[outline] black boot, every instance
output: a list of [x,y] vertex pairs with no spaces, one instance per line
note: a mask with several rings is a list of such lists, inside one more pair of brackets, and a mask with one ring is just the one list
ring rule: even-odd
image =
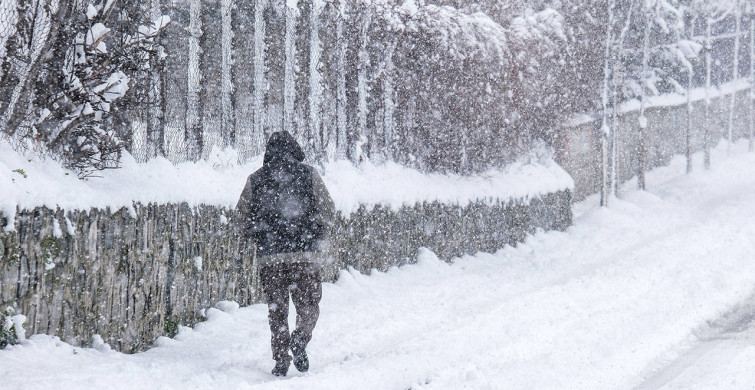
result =
[[304,372],[308,371],[309,363],[307,355],[305,350],[306,344],[298,332],[294,331],[291,337],[290,342],[290,347],[293,354],[293,359],[294,365],[299,372]]
[[273,375],[278,376],[286,376],[287,373],[289,368],[290,363],[291,362],[287,360],[283,360],[281,361],[277,361],[275,366],[271,372]]

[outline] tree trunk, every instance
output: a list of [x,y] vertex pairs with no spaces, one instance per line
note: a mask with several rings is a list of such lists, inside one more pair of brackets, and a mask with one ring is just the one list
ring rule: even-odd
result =
[[[647,97],[644,86],[641,86],[641,104],[639,122],[639,136],[638,159],[638,189],[645,190],[646,151],[645,139],[646,135],[646,128],[648,125],[648,121],[645,115],[645,109]],[[651,20],[650,15],[647,15],[644,35],[643,40],[643,50],[642,69],[641,84],[644,80],[642,78],[646,77],[648,71],[649,49],[649,44]]]
[[601,206],[608,206],[609,190],[608,185],[609,176],[608,157],[608,140],[611,130],[608,125],[609,82],[610,78],[610,69],[611,47],[613,44],[612,31],[614,20],[614,3],[613,0],[608,4],[608,11],[609,11],[605,44],[604,71],[604,76],[602,96],[602,122],[599,133],[601,148]]
[[322,55],[322,45],[320,40],[319,31],[320,26],[319,19],[324,3],[319,1],[313,1],[310,10],[309,33],[309,64],[308,68],[309,72],[309,94],[308,99],[309,107],[308,122],[310,137],[311,135],[310,143],[312,150],[318,157],[322,157],[322,150],[324,137],[321,133],[322,128],[321,123],[321,96],[323,91],[322,76],[319,67]]
[[[691,138],[692,130],[692,114],[693,108],[691,98],[691,94],[693,86],[693,77],[694,73],[692,64],[689,64],[689,68],[687,70],[688,82],[686,94],[687,112],[686,124],[685,145],[686,173],[690,174],[693,168],[692,163]],[[695,18],[690,23],[689,38],[690,40],[694,38],[694,34]]]
[[286,52],[286,36],[287,0],[269,0],[265,15],[266,20],[265,37],[266,48],[265,55],[267,86],[265,105],[266,115],[265,133],[268,135],[273,132],[284,130],[286,125],[285,120],[285,83],[287,63]]
[[296,105],[296,81],[297,55],[296,34],[297,14],[298,10],[286,4],[284,5],[285,15],[285,37],[284,44],[285,48],[283,94],[283,129],[292,134],[298,141],[302,141],[301,136],[297,131],[294,118]]
[[201,0],[203,5],[201,15],[203,33],[200,38],[203,77],[200,84],[201,88],[200,98],[202,106],[200,118],[202,123],[202,137],[203,141],[201,153],[201,158],[207,158],[214,147],[223,147],[224,142],[223,109],[222,105],[223,99],[223,37],[223,31],[225,27],[220,25],[223,21],[221,10],[223,0]]
[[704,168],[709,170],[711,161],[710,150],[710,128],[709,130],[710,123],[709,119],[710,115],[710,98],[711,76],[711,29],[712,21],[708,17],[706,24],[706,74],[705,97],[704,130],[703,138],[704,146]]
[[[153,158],[159,156],[165,157],[164,137],[165,126],[163,104],[163,79],[164,69],[152,68],[152,72],[151,83],[149,93],[150,107],[149,112],[148,157]],[[162,11],[161,0],[151,0],[149,14],[148,23],[158,20],[162,15]],[[165,51],[160,42],[162,37],[156,37],[154,46],[158,57],[164,55]],[[153,58],[153,62],[160,60]]]
[[186,110],[186,123],[187,157],[191,160],[197,160],[201,154],[203,148],[202,141],[202,99],[200,99],[202,74],[200,39],[202,35],[202,24],[201,20],[202,4],[201,0],[189,0],[189,35],[188,60]]
[[224,147],[235,146],[236,142],[235,124],[234,117],[235,108],[234,81],[232,76],[233,66],[232,68],[234,51],[233,42],[234,42],[233,19],[234,10],[238,6],[231,0],[221,0],[219,5],[221,12],[221,43],[222,49],[221,58],[221,91],[220,102],[222,112],[221,123],[222,145]]
[[[741,13],[737,5],[736,16],[736,23],[733,59],[732,81],[735,82],[739,79],[739,73],[738,69],[739,65],[739,59],[740,37],[741,27],[740,23],[741,19]],[[730,105],[728,127],[728,138],[727,153],[730,153],[731,145],[733,142],[733,136],[734,114],[736,98],[737,93],[734,91],[731,96]]]
[[254,129],[251,142],[252,153],[258,155],[264,152],[266,116],[265,104],[266,86],[266,54],[266,44],[265,40],[266,32],[266,28],[265,9],[267,5],[267,0],[255,0],[254,21]]
[[393,145],[395,134],[395,126],[394,113],[395,109],[394,90],[394,64],[392,58],[396,43],[392,43],[389,47],[386,54],[384,74],[383,75],[383,138],[383,153],[387,159],[393,159]]
[[686,170],[687,174],[691,173],[693,168],[692,165],[691,139],[692,129],[692,114],[693,108],[691,100],[691,96],[693,77],[693,71],[691,65],[688,71],[688,87],[686,92],[687,108],[686,128],[685,141],[685,148]]
[[[361,42],[358,54],[358,75],[357,90],[358,96],[357,101],[357,115],[358,119],[357,124],[356,145],[362,145],[370,140],[367,127],[367,119],[369,112],[367,97],[367,74],[370,64],[370,55],[368,51],[369,37],[369,32],[372,16],[372,8],[368,6],[363,15],[362,23],[360,31],[361,38]],[[357,162],[369,156],[370,150],[358,150],[362,148],[357,147],[353,154]]]
[[751,85],[750,89],[749,114],[750,112],[749,135],[749,151],[753,152],[754,142],[753,135],[755,127],[755,111],[753,105],[755,98],[755,20],[752,20],[750,30],[750,66],[751,64],[750,81]]
[[346,65],[346,59],[347,39],[344,33],[344,22],[346,10],[346,0],[339,0],[338,5],[336,33],[336,64],[337,80],[336,107],[337,111],[336,116],[337,128],[336,151],[335,159],[345,159],[347,156],[347,148],[348,144],[347,135],[347,116]]
[[295,105],[293,113],[294,128],[307,157],[310,162],[314,161],[320,157],[316,154],[319,150],[313,148],[316,137],[311,125],[311,99],[312,99],[310,78],[312,74],[310,68],[313,64],[310,59],[312,52],[310,46],[312,42],[310,25],[312,21],[312,15],[315,6],[312,1],[300,0],[298,4],[295,30],[296,44],[296,60],[294,93],[295,97]]
[[234,146],[238,152],[239,163],[246,163],[254,154],[252,146],[252,137],[254,130],[254,48],[255,43],[254,34],[254,22],[255,0],[243,0],[237,2],[233,18],[233,53],[235,59],[232,66],[233,78],[233,102],[234,108],[233,112],[235,125],[233,141]]

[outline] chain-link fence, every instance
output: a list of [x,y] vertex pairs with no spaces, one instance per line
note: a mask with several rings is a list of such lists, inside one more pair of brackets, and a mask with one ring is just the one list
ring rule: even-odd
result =
[[[434,140],[420,139],[426,131],[432,139],[434,129],[417,129],[417,117],[425,114],[413,111],[412,98],[398,96],[398,86],[408,80],[385,78],[396,71],[393,59],[395,47],[389,49],[390,72],[386,71],[386,54],[382,52],[360,53],[352,41],[346,42],[346,60],[361,58],[363,63],[345,63],[346,69],[338,69],[332,33],[332,19],[337,17],[320,9],[312,10],[311,16],[286,19],[286,12],[274,13],[280,2],[255,0],[206,2],[190,0],[164,7],[164,12],[170,15],[173,25],[160,40],[166,54],[166,65],[162,77],[151,85],[161,91],[160,108],[151,110],[144,119],[149,124],[136,127],[130,150],[140,161],[161,155],[174,162],[193,161],[208,157],[214,148],[234,148],[241,163],[263,152],[264,140],[269,133],[286,127],[313,156],[326,156],[325,150],[336,144],[352,159],[364,158],[360,153],[384,155],[383,149],[407,155],[405,163],[444,158],[452,152],[432,149]],[[326,102],[338,98],[338,82],[346,82],[345,110],[346,134],[333,130],[341,124],[327,118],[334,116]],[[452,149],[464,156],[479,154],[492,162],[502,151],[472,133],[485,130],[472,128],[466,129],[478,152]],[[730,65],[723,61],[723,65],[714,64],[713,86],[731,81]],[[732,43],[728,29],[722,29],[725,39],[713,39],[714,56],[723,58]],[[704,60],[693,61],[695,88],[703,85],[706,71]],[[288,39],[285,33],[287,23],[296,22],[296,39]],[[747,58],[749,40],[744,31],[740,51]],[[288,67],[295,65],[296,81],[293,89]],[[359,31],[349,31],[345,40],[360,38]],[[367,74],[368,80],[358,81],[360,69]],[[456,145],[452,138],[437,145]],[[368,83],[363,92],[358,91],[359,82]],[[381,43],[368,40],[364,44],[379,47]],[[387,139],[382,128],[390,128],[391,137]],[[301,61],[311,57],[317,60],[311,64]],[[451,163],[451,170],[465,168]],[[376,68],[363,68],[372,61]],[[296,61],[290,62],[290,55],[298,56]]]
[[33,105],[34,95],[32,86],[35,76],[40,70],[40,62],[43,52],[49,46],[49,36],[53,28],[50,2],[43,0],[29,1],[3,0],[0,4],[0,71],[0,131],[7,133],[20,133],[29,132],[35,110]]
[[16,25],[18,17],[17,4],[16,0],[2,0],[0,3],[0,80],[3,80],[6,68],[5,64],[8,51],[7,45],[9,40],[16,32]]

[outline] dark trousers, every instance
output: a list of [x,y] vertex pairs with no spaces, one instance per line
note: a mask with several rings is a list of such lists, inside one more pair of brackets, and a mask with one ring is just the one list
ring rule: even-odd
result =
[[319,304],[322,294],[320,267],[317,263],[283,263],[263,267],[260,272],[262,287],[267,297],[269,322],[271,331],[271,343],[274,361],[290,361],[291,357],[288,352],[291,335],[288,327],[289,293],[297,312],[295,335],[306,345],[311,339],[313,330],[319,317]]

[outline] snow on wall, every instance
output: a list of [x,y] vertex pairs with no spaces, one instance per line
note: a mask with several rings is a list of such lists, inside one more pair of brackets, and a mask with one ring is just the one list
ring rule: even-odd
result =
[[344,160],[326,166],[323,178],[332,194],[337,207],[343,212],[352,212],[362,204],[383,204],[398,207],[424,201],[438,201],[442,203],[462,204],[479,199],[496,199],[504,200],[530,197],[575,187],[570,175],[550,159],[539,162],[535,161],[529,162],[521,161],[513,164],[505,169],[489,171],[483,175],[466,177],[452,174],[424,174],[391,162],[378,166],[367,163],[357,168]]
[[[678,93],[670,93],[657,96],[651,96],[647,98],[646,108],[661,107],[668,107],[685,105],[687,101],[687,95]],[[724,83],[718,87],[712,87],[707,92],[708,99],[724,96],[750,88],[751,85],[748,79],[741,79]],[[579,114],[574,116],[567,121],[566,125],[571,127],[578,126],[595,121],[596,118],[587,114]],[[619,105],[618,113],[623,114],[635,111],[640,109],[641,102],[635,98]],[[692,89],[690,99],[693,102],[702,101],[706,99],[706,89],[703,87]]]
[[[248,176],[262,165],[261,157],[243,165],[237,165],[235,151],[215,149],[208,159],[193,163],[171,164],[167,159],[157,158],[145,163],[137,163],[131,155],[124,154],[122,168],[102,172],[102,177],[81,181],[74,172],[62,168],[55,160],[17,153],[7,142],[0,141],[0,212],[12,218],[17,208],[29,209],[44,205],[49,208],[76,209],[133,207],[133,203],[187,203],[191,206],[205,204],[233,208],[236,203]],[[387,205],[394,209],[424,201],[436,201],[462,204],[481,199],[502,200],[527,197],[573,188],[574,183],[571,177],[546,154],[540,157],[534,156],[503,169],[491,171],[479,176],[465,177],[455,175],[427,174],[389,162],[384,165],[363,164],[357,167],[346,161],[327,162],[320,171],[338,209],[347,215],[357,210],[360,205]]]

